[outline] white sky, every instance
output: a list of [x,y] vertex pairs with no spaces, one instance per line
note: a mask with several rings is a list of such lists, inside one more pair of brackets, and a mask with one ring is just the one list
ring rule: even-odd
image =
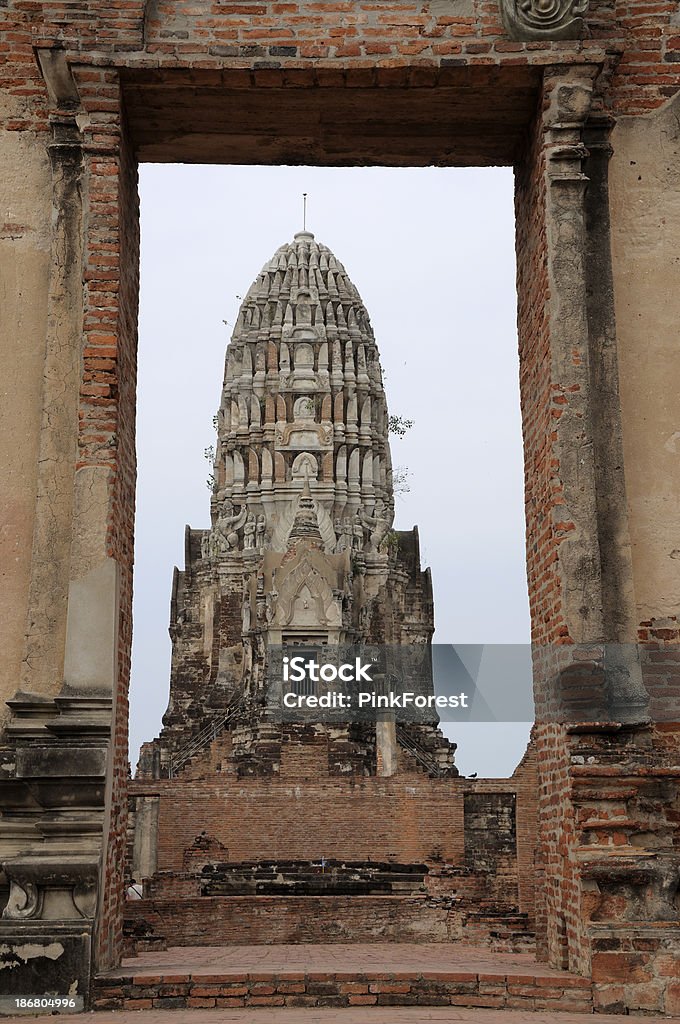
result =
[[[432,566],[435,600],[436,643],[528,643],[529,623],[524,550],[523,473],[517,358],[512,170],[508,169],[439,169],[236,167],[142,165],[140,173],[142,239],[138,427],[138,478],[133,655],[131,695],[131,761],[136,764],[139,743],[156,735],[167,703],[170,657],[168,626],[172,568],[184,564],[184,526],[209,527],[208,465],[202,451],[215,441],[212,418],[218,408],[226,347],[242,296],[275,250],[301,228],[302,192],[309,193],[307,226],[343,263],[369,311],[381,357],[389,410],[416,422],[404,440],[392,438],[393,464],[409,467],[410,493],[397,497],[395,528],[419,527],[423,564]],[[462,773],[493,777],[510,774],[524,751],[529,727],[522,723],[446,725],[445,732],[458,742],[457,762]]]

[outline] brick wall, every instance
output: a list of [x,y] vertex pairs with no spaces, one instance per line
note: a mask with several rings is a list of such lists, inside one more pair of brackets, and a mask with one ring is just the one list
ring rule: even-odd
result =
[[[534,754],[531,749],[512,780],[433,779],[402,764],[401,773],[390,778],[329,776],[328,742],[284,744],[280,778],[237,777],[230,771],[228,734],[224,734],[173,779],[131,781],[130,795],[160,794],[158,871],[178,871],[187,866],[186,853],[202,833],[207,834],[198,844],[214,844],[225,851],[223,859],[234,862],[260,859],[313,860],[323,857],[345,860],[394,860],[402,862],[447,862],[463,867],[466,861],[465,814],[466,799],[492,815],[499,800],[509,809],[508,829],[471,829],[467,842],[468,859],[476,848],[494,872],[511,853],[513,871],[519,834],[523,870],[528,874],[535,841],[535,813]],[[528,890],[524,890],[527,911],[531,908]]]
[[85,142],[88,159],[88,191],[89,211],[84,279],[83,368],[79,414],[79,466],[106,466],[110,473],[110,516],[106,551],[120,566],[118,650],[118,683],[114,694],[113,751],[109,800],[109,839],[103,887],[103,905],[97,957],[102,968],[117,963],[122,945],[120,894],[124,887],[128,762],[128,697],[132,627],[132,585],[136,466],[135,434],[136,410],[137,315],[139,283],[139,230],[136,162],[130,145],[111,113],[119,103],[117,75],[103,71],[98,82],[81,83],[82,92],[97,86],[90,107],[90,126]]
[[158,870],[181,869],[185,851],[203,829],[228,849],[230,861],[279,858],[290,860],[317,860],[322,857],[352,860],[395,860],[406,863],[430,860],[434,851],[454,862],[463,864],[463,789],[454,781],[434,780],[418,775],[384,779],[374,777],[351,780],[317,779],[317,774],[287,776],[284,758],[283,778],[270,780],[219,778],[190,781],[160,780],[152,785],[161,796],[158,851]]
[[[204,863],[269,860],[318,861],[322,859],[430,864],[426,887],[431,897],[454,898],[467,913],[480,913],[480,929],[489,938],[488,916],[524,912],[529,920],[517,926],[522,933],[533,926],[533,888],[525,883],[532,876],[536,833],[536,796],[534,751],[531,747],[513,780],[431,779],[419,771],[402,768],[402,773],[391,778],[367,777],[338,778],[329,774],[327,742],[284,744],[280,778],[237,777],[227,769],[225,737],[218,737],[209,749],[174,779],[131,781],[131,796],[153,793],[160,795],[158,839],[158,873],[147,882],[145,892],[154,900],[166,901],[199,896],[199,874]],[[286,929],[295,930],[294,908],[286,904]],[[172,920],[174,908],[166,907],[166,921]]]
[[246,897],[230,896],[131,901],[126,904],[125,915],[129,927],[143,920],[153,934],[163,936],[173,945],[256,945],[284,943],[412,941],[443,942],[451,940],[448,909],[440,902],[422,897],[378,896],[270,897],[266,896]]
[[527,540],[527,572],[533,643],[544,643],[552,641],[568,632],[563,619],[560,597],[560,583],[557,550],[559,539],[552,530],[551,510],[559,497],[559,467],[552,454],[553,420],[561,414],[552,391],[550,340],[547,306],[549,294],[545,215],[545,167],[541,133],[537,124],[529,140],[523,161],[516,169],[516,188],[515,197],[520,388],[524,453],[526,532]]
[[508,67],[539,66],[601,51],[622,54],[603,103],[617,113],[640,113],[658,106],[677,90],[677,65],[680,54],[680,41],[674,0],[620,0],[615,6],[605,0],[591,0],[588,22],[590,37],[582,41],[515,43],[505,37],[495,0],[475,0],[464,15],[424,0],[411,0],[386,6],[379,0],[366,0],[360,6],[350,2],[276,2],[221,4],[159,2],[148,6],[136,0],[125,0],[109,11],[91,2],[75,9],[61,2],[9,2],[4,11],[0,43],[9,57],[2,77],[9,91],[22,99],[22,115],[12,114],[9,126],[15,130],[46,124],[47,98],[33,54],[33,46],[60,44],[78,54],[82,65],[230,67],[265,71],[261,80],[269,85],[285,80],[285,68],[299,67],[336,69],[336,80],[345,68],[364,68],[365,84],[432,85],[434,67],[500,64]]
[[537,858],[538,822],[537,818],[538,800],[538,771],[536,745],[531,739],[524,756],[512,776],[512,782],[516,787],[516,820],[518,891],[518,902],[519,910],[529,914],[535,928],[536,914],[536,900],[539,883],[537,879]]
[[611,84],[611,93],[606,105],[620,114],[635,114],[654,109],[678,92],[678,63],[680,59],[680,26],[677,20],[677,4],[670,0],[619,0],[616,5],[616,32],[623,40],[622,54]]

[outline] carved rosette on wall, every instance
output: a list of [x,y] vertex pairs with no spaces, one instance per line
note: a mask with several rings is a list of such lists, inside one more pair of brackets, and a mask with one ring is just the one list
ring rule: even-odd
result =
[[499,0],[503,23],[508,34],[512,39],[522,41],[542,40],[579,39],[587,33],[584,17],[588,10],[589,0]]

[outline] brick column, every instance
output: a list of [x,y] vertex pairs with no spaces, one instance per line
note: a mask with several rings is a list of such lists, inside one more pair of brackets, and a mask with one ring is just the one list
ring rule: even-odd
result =
[[[596,977],[602,1008],[664,1010],[674,1004],[666,972],[669,953],[678,946],[668,899],[668,880],[673,873],[673,828],[667,807],[676,774],[671,746],[649,722],[648,701],[635,648],[635,612],[622,459],[615,320],[611,292],[607,179],[607,119],[592,114],[593,68],[546,69],[541,109],[518,176],[517,201],[521,379],[527,476],[528,567],[535,659],[537,709],[536,744],[539,778],[539,829],[538,874],[543,886],[538,902],[539,954],[554,964]],[[590,709],[601,709],[600,720],[582,721],[564,705],[566,689],[587,653],[588,677],[577,676],[576,697]]]
[[[86,117],[84,143],[88,197],[84,260],[82,367],[80,402],[69,623],[74,612],[73,661],[67,660],[66,683],[101,686],[112,703],[112,728],[106,784],[104,836],[94,957],[98,969],[116,965],[122,952],[122,910],[126,838],[128,753],[128,697],[132,626],[132,585],[136,468],[135,434],[136,410],[137,317],[139,278],[139,219],[136,163],[123,114],[121,87],[116,69],[79,66],[74,72]],[[89,618],[97,616],[97,631],[89,629]]]

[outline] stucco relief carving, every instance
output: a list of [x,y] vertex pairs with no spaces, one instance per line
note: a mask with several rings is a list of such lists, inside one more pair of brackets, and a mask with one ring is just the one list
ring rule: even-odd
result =
[[579,39],[585,34],[584,16],[588,11],[589,0],[500,0],[501,13],[504,25],[511,38],[523,41],[546,39]]
[[301,419],[295,422],[277,426],[275,437],[276,443],[282,448],[292,448],[296,449],[305,448],[330,447],[333,439],[333,430],[330,424],[316,424],[313,419]]
[[2,917],[17,920],[40,917],[42,901],[40,891],[37,885],[31,881],[11,879],[8,901],[2,913]]
[[367,535],[366,547],[369,553],[377,553],[392,524],[394,516],[394,510],[381,501],[377,501],[372,513],[360,509],[359,514]]
[[216,531],[220,540],[221,545],[224,550],[234,549],[238,546],[239,538],[238,532],[246,521],[248,511],[245,505],[240,508],[238,512],[234,513],[233,508],[230,502],[225,502],[220,513],[216,526]]
[[305,555],[296,568],[292,570],[282,583],[277,598],[274,614],[274,623],[284,626],[302,626],[314,624],[322,626],[338,625],[341,621],[341,614],[330,583],[320,575]]
[[16,860],[4,862],[1,866],[10,883],[8,900],[2,912],[2,918],[16,921],[92,919],[95,915],[97,896],[97,873],[98,862],[93,858],[56,854],[43,856],[21,863]]
[[341,553],[346,550],[350,550],[352,546],[352,523],[349,517],[340,518],[336,517],[334,526],[336,534],[336,543],[334,549],[335,553]]
[[318,477],[318,464],[315,458],[307,452],[303,452],[295,458],[292,465],[291,474],[293,480],[316,480]]
[[[294,499],[277,508],[276,512],[270,519],[271,535],[267,540],[267,549],[278,552],[285,552],[288,546],[291,531],[299,505],[299,499]],[[321,502],[317,501],[315,505],[315,513],[325,550],[331,552],[335,549],[336,538],[331,517]],[[305,479],[307,475],[304,471],[305,467],[303,463],[300,473],[296,468],[293,474],[295,479]],[[315,475],[312,479],[317,479]]]
[[97,897],[97,887],[95,883],[89,879],[74,886],[72,894],[74,905],[82,917],[86,919],[93,919],[96,911]]
[[244,550],[254,550],[256,546],[256,538],[257,520],[255,514],[249,514],[244,526]]

